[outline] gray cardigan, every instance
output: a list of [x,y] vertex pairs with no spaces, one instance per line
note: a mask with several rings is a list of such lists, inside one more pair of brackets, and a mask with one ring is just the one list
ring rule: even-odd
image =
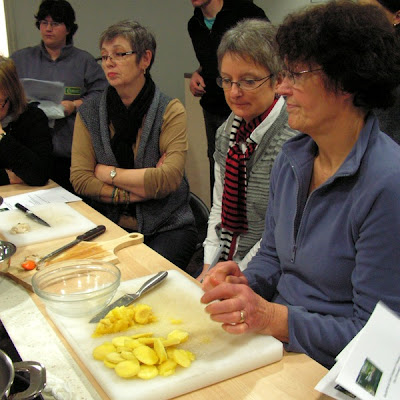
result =
[[[248,232],[244,234],[240,234],[240,238],[236,254],[243,259],[253,246],[261,239],[264,228],[265,216],[269,198],[269,185],[270,175],[273,163],[284,142],[298,133],[290,128],[287,123],[288,116],[285,105],[276,119],[270,127],[264,134],[254,153],[247,163],[247,201],[246,201],[248,225]],[[224,124],[218,130],[216,136],[216,149],[214,155],[215,161],[220,165],[222,182],[224,179],[226,158],[229,146],[229,141],[234,114],[232,113]]]
[[[194,224],[194,218],[189,205],[189,185],[185,175],[180,185],[176,191],[161,199],[152,199],[136,203],[136,216],[138,223],[138,231],[146,235],[180,228],[184,226]],[[79,109],[82,120],[90,132],[97,161],[102,164],[118,166],[110,142],[110,132],[106,104],[107,90],[100,96],[85,102]],[[144,121],[139,145],[135,160],[135,168],[145,168],[154,167],[160,158],[159,141],[165,110],[171,99],[162,93],[156,88],[155,94]],[[119,208],[114,205],[102,203],[100,207],[105,215],[116,223],[119,219],[120,213]]]

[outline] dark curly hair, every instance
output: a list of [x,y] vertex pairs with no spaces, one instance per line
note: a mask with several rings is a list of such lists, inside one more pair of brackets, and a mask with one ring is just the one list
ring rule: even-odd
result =
[[325,84],[328,89],[335,90],[340,90],[354,95],[353,104],[367,111],[374,108],[386,108],[392,105],[395,99],[394,90],[400,83],[400,41],[390,23],[382,10],[375,6],[358,4],[348,0],[340,0],[305,8],[298,12],[289,14],[278,29],[277,38],[280,54],[288,66],[294,66],[298,63],[304,63],[311,66],[316,64],[321,67],[325,75]]
[[49,16],[56,22],[64,23],[69,32],[66,38],[66,43],[69,44],[72,42],[72,39],[78,28],[78,26],[75,22],[75,14],[74,10],[68,1],[64,0],[43,0],[39,7],[39,10],[35,16],[36,22],[35,24],[38,29],[40,29],[40,21],[44,19]]

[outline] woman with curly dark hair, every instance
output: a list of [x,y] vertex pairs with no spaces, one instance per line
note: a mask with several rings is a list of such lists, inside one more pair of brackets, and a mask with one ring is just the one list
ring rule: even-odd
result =
[[281,340],[288,351],[303,352],[327,367],[331,367],[337,355],[363,327],[380,299],[396,312],[400,312],[400,294],[397,283],[400,278],[400,247],[397,239],[400,234],[400,147],[379,129],[379,123],[371,109],[391,105],[392,89],[400,83],[400,53],[399,44],[383,12],[376,7],[345,1],[331,1],[287,16],[277,33],[277,41],[286,66],[278,92],[286,98],[290,127],[303,132],[285,143],[275,162],[271,175],[270,196],[262,242],[258,252],[243,273],[233,261],[218,264],[205,279],[202,303],[211,303],[206,308],[213,320],[222,322],[225,330],[232,333],[254,332],[273,336]]

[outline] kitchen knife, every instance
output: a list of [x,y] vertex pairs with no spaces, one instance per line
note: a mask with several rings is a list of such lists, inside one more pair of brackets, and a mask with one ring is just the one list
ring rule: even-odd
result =
[[22,211],[30,218],[39,223],[48,227],[51,227],[48,223],[33,213],[28,209],[26,207],[19,203],[16,203],[15,206],[18,209]]
[[163,271],[158,273],[143,284],[136,293],[132,294],[126,294],[106,307],[92,318],[89,322],[92,323],[97,323],[107,315],[109,311],[110,311],[116,307],[124,306],[128,306],[143,294],[153,288],[159,284],[167,277],[168,273],[167,271]]
[[103,225],[98,225],[98,226],[76,237],[76,239],[46,255],[39,260],[38,265],[39,265],[48,260],[54,257],[64,251],[74,246],[82,241],[88,241],[97,237],[106,231],[106,227]]

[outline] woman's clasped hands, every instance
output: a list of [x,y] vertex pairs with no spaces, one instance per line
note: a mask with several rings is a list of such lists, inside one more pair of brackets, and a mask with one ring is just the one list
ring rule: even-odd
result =
[[202,304],[207,304],[205,311],[210,314],[210,318],[214,321],[222,323],[222,327],[227,333],[238,334],[249,332],[264,334],[273,336],[283,341],[287,341],[288,332],[287,317],[287,308],[282,305],[269,302],[264,299],[256,293],[250,288],[246,277],[241,271],[236,263],[232,261],[227,261],[219,263],[205,275],[202,287],[205,292],[201,299]]

